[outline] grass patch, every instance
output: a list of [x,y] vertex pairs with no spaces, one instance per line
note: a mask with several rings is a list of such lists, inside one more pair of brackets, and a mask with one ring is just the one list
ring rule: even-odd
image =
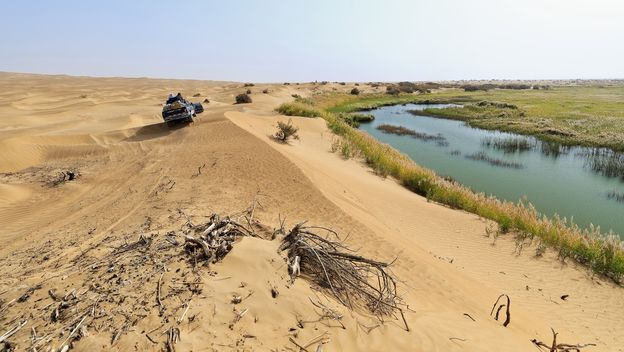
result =
[[276,111],[283,115],[290,116],[295,116],[310,117],[312,118],[321,116],[321,111],[316,109],[311,108],[310,106],[304,103],[298,102],[291,103],[283,104],[278,107]]
[[[326,120],[329,129],[347,142],[348,155],[352,155],[349,148],[353,148],[375,172],[381,175],[394,177],[406,188],[431,200],[473,213],[498,223],[500,228],[506,231],[512,230],[539,238],[541,243],[551,246],[558,252],[561,259],[571,258],[599,273],[603,274],[617,282],[621,281],[624,276],[624,248],[617,235],[601,233],[599,228],[592,227],[583,229],[565,219],[557,217],[548,218],[540,215],[530,204],[505,202],[481,193],[476,193],[459,184],[447,181],[430,170],[417,165],[408,157],[388,145],[379,142],[371,136],[348,125],[338,114],[360,110],[364,107],[373,107],[413,102],[423,98],[413,95],[386,96],[361,94],[357,97],[346,94],[322,94],[314,97],[312,104],[296,102],[284,104],[277,109],[287,115],[310,116],[319,116]],[[341,144],[331,148],[343,148]]]
[[455,120],[470,121],[477,119],[490,119],[494,118],[501,119],[509,119],[513,118],[517,119],[523,117],[524,113],[516,108],[502,107],[503,103],[488,104],[480,105],[481,103],[475,104],[466,104],[462,106],[453,106],[442,108],[426,108],[422,110],[409,110],[408,112],[414,115],[420,115],[438,117]]

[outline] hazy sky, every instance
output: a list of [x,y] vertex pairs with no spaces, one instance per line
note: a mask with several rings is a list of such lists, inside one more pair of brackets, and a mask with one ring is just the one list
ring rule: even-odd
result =
[[316,80],[373,81],[515,78],[524,79],[568,78],[624,78],[624,2],[620,0],[412,0],[305,0],[139,1],[0,0],[0,71],[9,71],[100,76],[138,76],[249,81],[307,81]]

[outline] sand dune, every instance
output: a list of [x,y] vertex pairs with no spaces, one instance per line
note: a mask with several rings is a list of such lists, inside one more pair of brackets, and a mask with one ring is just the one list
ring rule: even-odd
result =
[[[320,119],[293,118],[302,139],[285,146],[269,139],[278,120],[274,108],[293,94],[310,95],[311,85],[259,85],[252,87],[254,104],[233,106],[234,96],[246,90],[241,83],[49,76],[2,73],[0,77],[0,238],[0,334],[26,318],[29,323],[10,339],[22,351],[33,344],[32,327],[43,337],[41,345],[59,348],[73,325],[49,320],[54,303],[48,291],[63,295],[75,289],[85,301],[97,297],[95,283],[111,284],[93,263],[111,264],[113,274],[125,280],[107,300],[94,302],[105,318],[90,320],[88,335],[75,342],[73,350],[162,350],[167,336],[162,332],[173,325],[180,328],[181,340],[176,346],[177,351],[244,350],[299,350],[288,338],[304,344],[321,335],[330,338],[323,351],[533,351],[532,338],[550,341],[550,326],[560,332],[559,341],[574,343],[596,343],[595,351],[621,351],[622,337],[615,331],[624,320],[623,291],[608,281],[590,276],[584,269],[559,262],[551,252],[536,260],[530,247],[518,255],[512,238],[485,238],[486,220],[429,202],[388,179],[377,177],[358,160],[345,160],[329,151],[334,138]],[[164,233],[179,230],[185,215],[198,220],[213,213],[230,214],[246,209],[254,198],[260,202],[255,217],[272,229],[284,218],[288,227],[300,221],[336,228],[360,254],[394,263],[392,271],[402,280],[400,290],[407,306],[406,318],[411,331],[404,330],[400,321],[391,319],[382,324],[364,312],[351,312],[301,278],[290,284],[283,255],[277,253],[279,242],[244,237],[223,261],[195,273],[175,248],[161,247],[177,255],[161,262],[147,262],[125,271],[107,261],[111,252],[144,236],[152,236],[158,245],[165,246]],[[211,100],[195,123],[168,128],[159,117],[163,98],[178,90],[193,101]],[[185,318],[180,324],[173,319],[164,324],[155,299],[156,282],[162,272],[164,301],[171,316],[181,317],[186,303],[176,291],[181,275],[200,275],[203,289],[191,298]],[[506,328],[489,315],[492,304],[502,292],[512,297],[512,323]],[[342,312],[344,329],[335,321],[320,321],[310,298]],[[49,182],[67,169],[79,173],[77,179],[51,187]],[[140,311],[127,308],[138,297],[148,297]],[[16,302],[27,290],[41,284],[24,302]],[[232,295],[248,296],[239,306],[231,303]],[[248,311],[235,325],[231,323],[237,312]],[[280,295],[273,299],[270,288],[276,287]],[[147,276],[151,280],[142,285],[135,284]],[[146,336],[153,329],[153,342]]]

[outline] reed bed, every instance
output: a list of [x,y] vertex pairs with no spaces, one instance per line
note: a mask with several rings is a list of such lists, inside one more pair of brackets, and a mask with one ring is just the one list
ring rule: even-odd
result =
[[486,147],[498,150],[501,150],[506,153],[510,153],[523,152],[533,150],[536,146],[536,142],[528,138],[522,137],[486,137],[482,139],[481,144]]
[[607,197],[609,199],[615,200],[616,202],[620,203],[624,203],[624,192],[622,193],[614,191],[610,191],[612,192],[608,192]]
[[377,126],[377,129],[387,134],[392,134],[402,136],[409,136],[413,138],[425,141],[432,141],[441,142],[446,141],[446,138],[440,134],[431,134],[420,132],[400,126],[387,124],[384,124]]
[[624,153],[616,152],[606,149],[600,149],[596,148],[591,150],[577,153],[577,156],[585,157],[585,166],[594,172],[603,176],[611,178],[619,178],[624,180]]
[[540,143],[540,151],[542,155],[549,156],[555,158],[555,159],[562,155],[568,154],[570,150],[570,146],[565,146],[558,143],[548,142],[544,141]]
[[524,167],[521,163],[513,162],[501,159],[495,158],[482,151],[480,151],[464,156],[468,159],[486,162],[492,166],[510,168],[516,169],[520,169]]
[[[394,177],[406,188],[431,200],[473,213],[498,223],[501,229],[511,229],[530,238],[537,237],[544,243],[557,250],[562,260],[570,258],[619,283],[624,276],[624,245],[617,235],[610,233],[602,233],[599,227],[582,228],[567,219],[556,216],[549,218],[538,213],[530,203],[521,202],[515,203],[503,201],[483,193],[476,193],[462,185],[445,180],[430,170],[419,166],[407,156],[388,145],[378,141],[368,134],[351,127],[330,111],[345,111],[340,105],[340,101],[336,100],[335,104],[325,106],[319,116],[326,120],[329,129],[349,142],[359,153],[365,161],[377,174]],[[293,111],[297,110],[290,107],[291,103],[285,103],[277,111]],[[352,98],[349,106],[359,105]],[[311,105],[306,108],[316,111],[315,107]],[[305,108],[299,105],[298,109]]]

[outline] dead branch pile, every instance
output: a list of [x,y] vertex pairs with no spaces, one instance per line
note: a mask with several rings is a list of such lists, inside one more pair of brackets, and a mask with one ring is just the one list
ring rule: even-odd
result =
[[[365,258],[357,255],[340,241],[336,232],[327,228],[311,226],[304,226],[303,222],[293,227],[283,239],[279,251],[287,250],[290,270],[293,279],[300,274],[322,288],[330,290],[331,294],[343,304],[351,309],[364,308],[381,319],[387,316],[396,317],[397,313],[403,318],[406,330],[410,331],[400,307],[401,300],[397,293],[396,279],[387,271],[389,264]],[[317,233],[326,232],[326,236],[322,236]],[[338,240],[331,240],[327,237],[333,237]]]
[[251,236],[252,232],[229,217],[220,218],[217,214],[213,214],[207,222],[196,225],[189,221],[185,230],[185,247],[188,253],[196,260],[204,260],[209,263],[217,262],[223,258],[232,248],[235,241],[239,238],[245,236]]
[[[252,231],[239,224],[235,219],[252,224],[255,229],[260,229],[248,211],[236,215],[223,217],[212,215],[204,222],[191,219],[180,211],[170,216],[171,220],[180,223],[180,230],[160,231],[149,231],[152,224],[148,220],[138,231],[121,236],[108,236],[85,250],[69,262],[73,270],[77,270],[72,283],[68,284],[59,278],[28,288],[20,298],[0,306],[0,326],[11,328],[0,331],[0,352],[17,342],[16,350],[39,350],[54,349],[58,351],[66,351],[72,348],[75,342],[88,334],[108,334],[110,345],[114,347],[121,338],[148,317],[154,317],[155,329],[145,333],[146,339],[155,345],[161,343],[170,351],[181,336],[177,327],[186,317],[189,321],[194,318],[186,314],[193,297],[202,293],[203,282],[200,261],[207,264],[223,259],[240,236],[254,235]],[[24,331],[30,331],[30,338],[26,337]],[[190,261],[183,261],[178,259],[190,257]]]
[[550,346],[536,339],[530,341],[537,346],[541,350],[543,348],[547,348],[549,352],[580,352],[580,349],[592,346],[596,346],[597,345],[592,343],[584,344],[578,344],[574,345],[570,344],[557,343],[557,337],[558,333],[551,329],[553,336],[553,340]]
[[74,180],[80,176],[79,172],[74,170],[65,170],[59,172],[55,175],[48,178],[48,180],[44,183],[49,187],[55,187],[70,181]]

